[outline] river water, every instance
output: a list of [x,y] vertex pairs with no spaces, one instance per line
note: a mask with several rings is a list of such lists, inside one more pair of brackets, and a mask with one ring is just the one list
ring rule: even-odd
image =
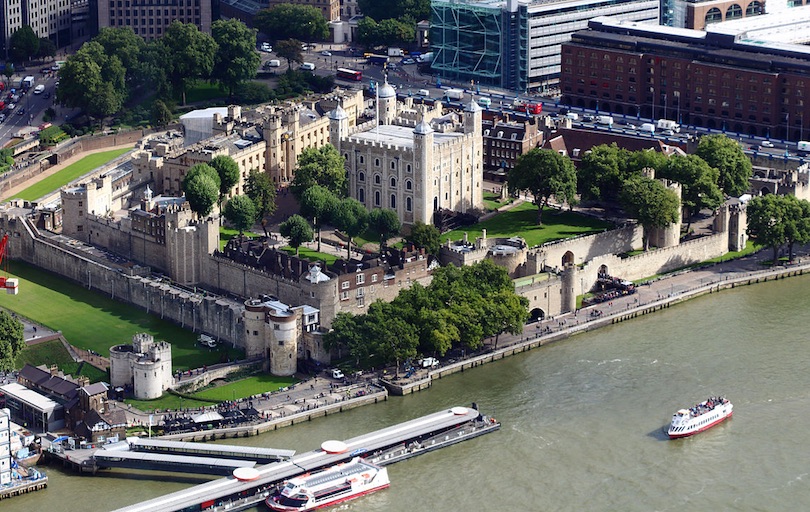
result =
[[[429,391],[358,409],[236,443],[309,451],[326,439],[344,439],[456,405],[478,403],[482,412],[493,415],[504,424],[500,431],[389,467],[391,488],[339,506],[340,511],[402,512],[447,510],[598,511],[748,510],[772,511],[801,510],[810,505],[810,431],[807,420],[810,410],[810,348],[807,327],[810,323],[810,276],[730,290],[699,298],[658,313],[582,335],[437,381]],[[194,476],[181,481],[172,475],[126,475],[121,469],[96,477],[72,475],[51,466],[49,489],[8,501],[20,510],[63,510],[69,502],[86,512],[107,511],[189,486],[201,480]],[[672,412],[713,395],[725,394],[735,405],[734,418],[698,436],[670,442],[664,431]]]

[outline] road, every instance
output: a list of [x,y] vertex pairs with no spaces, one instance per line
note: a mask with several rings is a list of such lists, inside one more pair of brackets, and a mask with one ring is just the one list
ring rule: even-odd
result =
[[[44,112],[47,108],[52,107],[56,108],[54,100],[56,79],[54,73],[43,74],[39,68],[31,68],[20,74],[15,74],[10,81],[11,86],[20,97],[13,110],[8,108],[10,102],[9,97],[10,91],[8,87],[2,94],[2,100],[7,104],[3,113],[7,116],[0,124],[0,148],[13,138],[15,134],[23,128],[31,126],[35,127],[42,124]],[[33,89],[25,91],[18,87],[21,80],[25,76],[35,76],[34,86],[41,84],[45,86],[45,90],[40,94],[34,94]],[[48,64],[42,64],[42,68],[49,68]]]

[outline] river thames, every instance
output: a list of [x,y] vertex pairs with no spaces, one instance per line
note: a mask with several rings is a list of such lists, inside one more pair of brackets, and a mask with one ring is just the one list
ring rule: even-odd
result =
[[[807,339],[810,322],[810,277],[801,277],[711,294],[645,317],[588,333],[437,381],[430,390],[252,438],[227,441],[233,443],[310,451],[327,439],[344,439],[449,407],[477,402],[482,412],[496,417],[503,425],[501,431],[390,466],[391,488],[336,507],[342,511],[406,512],[439,510],[594,511],[756,510],[778,511],[801,510],[810,505],[810,429],[807,422],[810,411],[810,346]],[[74,509],[90,512],[112,510],[205,480],[147,473],[129,476],[121,469],[83,477],[46,467],[51,480],[48,490],[12,499],[3,506],[38,511]],[[673,412],[712,395],[725,395],[734,403],[734,418],[698,436],[671,442],[664,432]]]

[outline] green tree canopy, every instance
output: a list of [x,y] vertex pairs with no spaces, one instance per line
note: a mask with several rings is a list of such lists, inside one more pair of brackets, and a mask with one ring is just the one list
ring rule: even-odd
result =
[[643,243],[645,251],[649,249],[649,230],[657,228],[663,228],[678,220],[680,206],[677,195],[673,191],[668,189],[659,181],[640,175],[634,175],[624,182],[620,198],[625,209],[628,213],[638,219],[644,228]]
[[399,234],[401,228],[401,224],[396,212],[392,209],[374,208],[369,214],[369,227],[373,232],[381,238],[380,248],[381,253],[389,239]]
[[332,223],[348,237],[347,252],[347,260],[351,260],[351,247],[353,238],[363,232],[368,227],[368,210],[358,201],[352,198],[342,199],[335,209],[332,215]]
[[509,188],[512,193],[524,192],[533,194],[533,202],[538,208],[537,224],[542,224],[542,212],[553,195],[558,201],[570,204],[575,203],[575,198],[577,179],[576,171],[571,160],[555,151],[535,148],[519,157],[514,167],[509,170],[507,180]]
[[794,249],[794,244],[805,244],[810,243],[810,203],[806,200],[799,200],[793,195],[784,196],[789,211],[786,216],[785,235],[786,241],[788,245],[788,256],[790,261],[793,261]]
[[192,210],[201,217],[205,217],[210,214],[219,197],[220,184],[219,177],[215,169],[206,164],[196,164],[190,168],[186,174],[182,183],[182,188]]
[[292,63],[303,63],[302,43],[300,40],[292,38],[279,41],[274,46],[274,51],[280,58],[284,58],[287,62],[288,66],[287,74],[292,74]]
[[317,240],[318,244],[317,251],[321,252],[321,227],[325,224],[329,222],[335,209],[340,201],[331,191],[326,188],[319,185],[313,185],[304,192],[300,201],[300,211],[301,215],[307,218],[311,218],[317,231]]
[[615,143],[608,145],[595,146],[582,158],[577,175],[577,182],[581,196],[584,200],[611,199],[616,197],[625,178],[623,166],[626,150],[620,148]]
[[106,27],[101,29],[98,35],[93,38],[94,42],[100,45],[107,56],[114,56],[118,58],[125,70],[127,83],[138,83],[140,80],[139,74],[142,55],[146,47],[146,42],[129,27]]
[[9,55],[15,62],[22,63],[36,56],[39,50],[40,41],[32,28],[28,25],[24,25],[12,33],[8,41]]
[[26,346],[23,335],[23,324],[17,318],[13,317],[5,310],[0,310],[0,370],[5,371],[10,371],[16,368],[16,357]]
[[326,40],[329,36],[329,30],[327,22],[320,10],[314,6],[295,4],[280,4],[271,8],[260,10],[254,17],[253,24],[261,32],[278,41],[286,39],[295,39],[307,41],[319,41]]
[[291,216],[279,226],[280,234],[289,239],[289,245],[294,247],[297,255],[300,245],[313,239],[313,231],[307,220],[297,214]]
[[327,144],[319,148],[310,147],[304,150],[298,158],[298,166],[289,189],[299,203],[305,190],[314,185],[319,185],[328,189],[339,198],[343,198],[347,196],[348,182],[346,176],[345,161],[334,146]]
[[368,47],[388,46],[407,45],[414,40],[415,34],[415,28],[413,23],[409,21],[402,21],[395,19],[383,19],[379,23],[369,16],[366,16],[358,22],[358,38],[361,43]]
[[257,216],[256,208],[253,202],[249,197],[242,195],[237,195],[227,201],[224,210],[223,215],[241,234],[245,231],[250,229],[255,223]]
[[750,187],[749,180],[752,175],[752,165],[750,160],[745,156],[739,143],[721,134],[702,136],[695,154],[700,157],[710,166],[719,169],[719,177],[718,184],[723,191],[730,196],[737,197],[748,191]]
[[166,103],[159,99],[154,101],[152,109],[152,121],[155,126],[164,127],[172,122],[173,114],[166,104]]
[[217,44],[211,36],[199,30],[194,23],[182,23],[175,20],[164,33],[159,42],[166,47],[168,60],[164,64],[168,72],[168,78],[176,95],[182,99],[182,105],[186,104],[186,92],[190,84],[197,79],[208,79],[211,75],[214,65],[214,60],[217,49]]
[[239,181],[240,173],[238,165],[234,159],[227,155],[219,155],[212,159],[210,166],[216,171],[220,181],[220,202],[229,194],[233,188]]
[[84,44],[73,56],[69,57],[59,73],[60,82],[56,92],[61,104],[68,107],[79,108],[88,115],[101,119],[117,112],[122,106],[128,95],[125,79],[126,72],[119,58],[114,55],[107,55],[104,48],[97,42],[91,41]]
[[722,192],[718,186],[719,171],[709,166],[706,162],[696,155],[681,156],[675,155],[669,159],[666,165],[656,175],[682,184],[682,205],[689,210],[687,232],[691,223],[691,217],[702,209],[707,208],[715,209],[723,203],[724,199]]
[[38,59],[42,59],[53,58],[56,54],[57,49],[54,43],[48,38],[44,37],[39,39],[39,47],[36,56]]
[[433,255],[438,255],[441,241],[441,234],[438,229],[434,225],[422,223],[421,221],[417,221],[412,225],[410,233],[405,239],[417,247],[424,248],[426,253]]
[[761,245],[772,248],[773,252],[772,266],[778,263],[778,252],[780,247],[788,241],[788,231],[791,217],[795,217],[797,213],[795,206],[791,200],[787,199],[788,196],[780,196],[770,194],[754,198],[746,205],[748,223],[747,232]]
[[423,20],[430,19],[430,0],[396,0],[385,2],[381,2],[378,0],[358,0],[358,6],[363,14],[376,20],[382,20],[396,18],[408,18],[413,23]]
[[217,47],[212,76],[228,93],[231,98],[238,87],[254,78],[261,63],[261,58],[256,50],[256,30],[247,27],[243,22],[236,19],[218,20],[212,24],[212,34]]
[[274,212],[276,208],[276,191],[268,175],[261,170],[254,169],[250,171],[244,187],[245,195],[251,198],[256,206],[258,218],[263,219]]

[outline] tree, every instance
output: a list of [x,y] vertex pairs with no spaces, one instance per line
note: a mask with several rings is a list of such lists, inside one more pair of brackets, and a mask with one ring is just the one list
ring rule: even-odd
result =
[[320,9],[308,5],[286,4],[281,4],[268,9],[260,10],[254,17],[253,24],[261,32],[271,37],[276,41],[287,39],[297,39],[307,41],[319,41],[326,40],[329,36],[329,27]]
[[413,21],[417,21],[430,18],[430,0],[396,0],[385,2],[381,2],[378,0],[358,0],[358,6],[360,10],[366,17],[370,17],[376,20],[382,20],[396,18],[408,18]]
[[525,324],[529,317],[528,304],[528,299],[517,294],[512,291],[502,291],[489,298],[485,306],[485,313],[481,320],[484,325],[484,336],[495,335],[495,343],[493,349],[497,349],[500,334],[506,332],[516,335],[522,333]]
[[16,357],[26,346],[23,335],[24,327],[22,323],[17,319],[4,310],[0,310],[0,371],[10,371],[16,369]]
[[395,19],[383,19],[379,23],[369,16],[366,16],[358,22],[358,40],[367,47],[405,45],[409,44],[415,37],[414,23],[405,22]]
[[798,199],[792,195],[784,196],[785,205],[789,210],[786,215],[785,236],[788,247],[788,255],[789,261],[793,261],[794,249],[794,244],[805,244],[810,242],[810,202]]
[[158,39],[148,42],[141,53],[141,57],[136,66],[134,74],[137,79],[137,84],[148,90],[155,91],[155,93],[167,103],[173,103],[172,92],[172,87],[168,77],[168,68],[163,64],[170,59],[169,49]]
[[239,230],[240,235],[246,230],[250,229],[255,223],[257,216],[256,208],[253,202],[249,197],[243,195],[239,195],[232,198],[226,203],[223,215],[235,228]]
[[374,208],[369,215],[369,228],[380,237],[380,252],[382,252],[388,240],[399,233],[401,228],[401,224],[396,212],[391,209]]
[[85,113],[100,120],[120,110],[127,96],[127,89],[125,81],[125,70],[119,58],[114,55],[107,55],[104,48],[93,40],[82,46],[77,53],[69,57],[59,73],[60,82],[57,88],[57,96],[61,104],[68,107],[79,108]]
[[341,201],[336,207],[332,216],[334,224],[348,237],[347,252],[347,260],[351,260],[351,251],[352,239],[364,231],[368,225],[368,210],[356,199],[348,198]]
[[537,224],[541,226],[543,209],[547,206],[550,198],[554,196],[560,201],[570,204],[574,204],[577,178],[575,169],[571,159],[555,151],[535,148],[519,157],[514,167],[509,170],[507,181],[511,193],[526,192],[532,193],[534,203],[538,208]]
[[274,49],[275,53],[280,57],[286,59],[288,66],[287,73],[291,75],[293,66],[292,65],[293,62],[299,63],[303,63],[302,42],[297,39],[287,39],[276,42]]
[[159,42],[167,48],[168,59],[164,64],[168,71],[168,77],[175,93],[181,97],[182,105],[186,105],[186,92],[189,84],[198,79],[206,79],[210,76],[213,69],[217,44],[211,36],[200,31],[196,25],[192,23],[185,24],[175,20],[164,33]]
[[749,180],[752,175],[752,165],[750,160],[745,156],[739,143],[721,134],[702,136],[695,154],[708,163],[708,165],[719,170],[718,184],[723,191],[730,196],[737,197],[749,190]]
[[166,103],[159,99],[154,101],[152,111],[152,121],[155,126],[164,127],[172,122],[173,116],[171,111],[166,104]]
[[646,252],[649,248],[649,230],[656,228],[663,228],[677,221],[680,207],[677,195],[672,191],[668,189],[659,181],[640,175],[631,177],[623,183],[620,198],[626,211],[638,219],[644,228],[643,245]]
[[299,202],[304,191],[314,185],[319,185],[328,189],[339,198],[343,198],[347,196],[348,182],[346,176],[345,161],[334,146],[328,144],[318,148],[311,147],[304,150],[298,158],[298,165],[293,180],[290,185],[290,191]]
[[3,69],[3,74],[6,78],[5,82],[7,86],[15,72],[15,69],[13,63],[11,63],[7,62],[4,71]]
[[325,224],[329,222],[334,211],[340,201],[331,191],[319,185],[314,185],[306,190],[303,194],[300,203],[301,208],[300,212],[302,216],[312,219],[317,232],[317,251],[321,252],[321,227]]
[[746,206],[748,226],[747,232],[760,244],[766,247],[771,247],[773,251],[772,266],[778,263],[778,250],[787,240],[788,218],[791,214],[795,215],[795,210],[791,212],[791,208],[785,196],[767,195],[753,198]]
[[437,228],[431,224],[425,224],[420,221],[417,221],[412,225],[410,234],[405,238],[411,243],[418,247],[424,248],[426,253],[434,255],[438,255],[440,247],[440,242],[441,234]]
[[220,186],[218,174],[213,168],[206,164],[196,164],[189,169],[182,183],[182,187],[186,198],[190,205],[191,209],[201,217],[205,217],[210,214],[219,197],[219,192]]
[[717,184],[719,176],[719,171],[711,167],[703,160],[695,155],[682,156],[676,155],[669,159],[668,163],[663,167],[658,175],[663,178],[675,181],[682,185],[682,204],[688,211],[687,233],[689,231],[692,216],[704,208],[714,209],[720,206],[724,200],[722,193]]
[[243,22],[236,19],[218,20],[212,24],[212,35],[217,44],[217,49],[212,76],[228,93],[229,97],[233,98],[235,90],[242,84],[254,78],[261,63],[261,58],[256,50],[256,30],[248,28]]
[[8,41],[9,53],[10,57],[16,62],[21,63],[26,61],[36,56],[39,49],[39,39],[30,25],[24,25],[12,33]]
[[245,194],[252,199],[256,207],[258,218],[262,220],[262,224],[264,227],[264,218],[274,212],[276,208],[275,197],[276,199],[276,191],[272,184],[268,175],[265,172],[255,169],[250,171],[244,187]]
[[230,193],[232,189],[239,181],[240,173],[238,165],[234,159],[227,155],[219,155],[212,159],[210,166],[216,171],[220,181],[220,191],[219,200],[220,202]]
[[49,38],[45,37],[39,39],[39,47],[37,52],[36,57],[40,59],[53,58],[56,54],[56,46]]
[[279,226],[280,234],[289,240],[289,245],[295,248],[295,254],[298,255],[298,251],[301,244],[312,240],[313,236],[313,231],[307,220],[297,214],[291,216]]
[[125,70],[126,82],[133,85],[140,82],[140,62],[144,51],[147,45],[143,38],[135,34],[133,30],[129,27],[106,27],[101,29],[98,35],[93,38],[93,42],[97,43],[104,49],[104,53],[108,56],[116,56],[120,61]]
[[582,198],[595,200],[602,199],[613,199],[618,194],[621,184],[626,178],[623,173],[621,153],[624,149],[620,149],[614,144],[594,146],[582,159],[577,174],[577,182]]

